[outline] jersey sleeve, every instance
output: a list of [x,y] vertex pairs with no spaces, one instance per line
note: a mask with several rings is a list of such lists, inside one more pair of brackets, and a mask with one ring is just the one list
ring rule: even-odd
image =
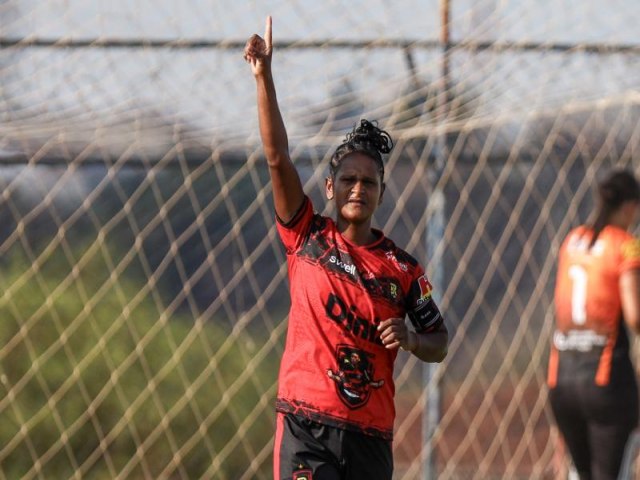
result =
[[432,286],[422,268],[417,271],[418,275],[411,283],[407,300],[407,314],[413,326],[418,333],[423,333],[437,330],[443,322],[443,318],[439,309],[432,297]]
[[620,273],[630,270],[636,269],[640,269],[640,239],[631,236],[622,242],[620,251],[621,255]]
[[290,254],[297,250],[303,243],[308,233],[313,217],[313,206],[311,201],[306,195],[302,204],[296,213],[290,221],[285,224],[276,214],[276,222],[277,230],[282,242],[285,247],[287,254]]

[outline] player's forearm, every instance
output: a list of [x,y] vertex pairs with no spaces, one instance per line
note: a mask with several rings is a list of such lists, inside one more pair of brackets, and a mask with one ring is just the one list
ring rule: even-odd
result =
[[273,188],[274,205],[277,216],[285,223],[291,220],[302,204],[304,199],[304,195],[300,179],[295,167],[289,156],[287,134],[277,101],[274,83],[270,69],[256,76],[260,132],[264,150],[268,165]]
[[278,105],[275,87],[271,72],[267,72],[256,77],[259,123],[261,138],[265,154],[269,167],[277,169],[283,166],[282,163],[290,163],[288,148],[288,139],[286,130],[282,116]]
[[433,363],[439,363],[443,361],[447,354],[448,346],[448,332],[445,326],[443,324],[439,329],[433,332],[419,334],[419,333],[412,332],[415,337],[415,343],[411,353],[423,361]]

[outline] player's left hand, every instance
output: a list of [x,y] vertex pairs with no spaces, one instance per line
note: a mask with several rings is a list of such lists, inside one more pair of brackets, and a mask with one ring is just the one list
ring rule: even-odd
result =
[[407,351],[411,351],[415,350],[417,343],[416,334],[409,330],[403,318],[390,318],[380,322],[377,328],[380,333],[380,337],[383,344],[387,349],[394,349],[401,348]]

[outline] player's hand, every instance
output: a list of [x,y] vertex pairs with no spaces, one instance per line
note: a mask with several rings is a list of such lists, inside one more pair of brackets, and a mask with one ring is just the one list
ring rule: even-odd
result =
[[381,322],[377,328],[380,334],[380,337],[383,344],[387,349],[394,349],[401,348],[407,351],[413,351],[417,346],[418,340],[415,333],[409,330],[403,318],[390,318]]
[[264,39],[256,34],[252,35],[245,45],[244,54],[244,59],[250,64],[253,75],[258,76],[270,70],[273,47],[272,46],[272,17],[268,16],[266,20]]

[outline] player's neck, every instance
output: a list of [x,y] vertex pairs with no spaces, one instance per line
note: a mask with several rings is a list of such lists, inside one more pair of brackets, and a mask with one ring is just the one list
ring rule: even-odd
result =
[[609,220],[609,224],[615,226],[624,230],[629,230],[632,219],[632,215],[631,217],[628,212],[623,209],[619,209],[619,210],[612,214]]
[[368,245],[374,242],[377,238],[375,234],[371,229],[371,224],[368,222],[364,224],[352,224],[346,223],[342,225],[338,224],[338,229],[344,238],[351,243],[360,246]]

